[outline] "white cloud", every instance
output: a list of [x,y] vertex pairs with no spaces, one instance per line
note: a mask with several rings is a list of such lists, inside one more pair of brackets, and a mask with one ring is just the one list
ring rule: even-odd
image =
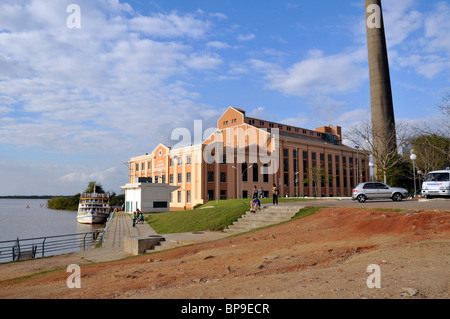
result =
[[109,176],[114,174],[118,171],[116,167],[112,167],[105,170],[100,171],[86,172],[79,172],[79,171],[66,174],[65,175],[58,178],[58,180],[59,180],[63,182],[87,182],[95,180],[96,181],[100,181],[100,182],[104,180]]
[[167,15],[160,13],[153,14],[150,16],[138,16],[131,19],[129,23],[131,30],[140,32],[146,35],[158,38],[168,38],[187,37],[191,37],[195,39],[202,38],[208,30],[210,26],[209,22],[200,20],[191,15],[182,16],[174,12]]
[[60,1],[42,1],[36,0],[20,6],[15,0],[0,3],[0,111],[10,117],[0,120],[0,143],[48,148],[54,151],[77,153],[89,151],[96,153],[109,151],[118,152],[134,150],[159,142],[163,135],[170,136],[170,131],[178,126],[185,126],[197,119],[207,116],[209,107],[196,102],[199,96],[188,82],[182,80],[192,68],[197,71],[212,70],[224,63],[218,54],[195,52],[188,39],[203,38],[210,28],[210,22],[194,15],[182,15],[175,12],[166,15],[159,13],[145,17],[137,15],[130,7],[115,0],[91,1],[78,0],[82,16],[82,29],[69,29],[66,25],[66,5]]
[[209,47],[219,49],[224,49],[232,47],[228,44],[229,43],[218,41],[211,41],[207,43],[207,47]]
[[285,94],[299,96],[307,96],[316,94],[343,93],[355,91],[367,77],[366,65],[362,65],[366,57],[366,53],[362,48],[351,52],[347,52],[334,55],[326,56],[320,50],[311,50],[307,58],[284,70],[280,65],[254,59],[249,62],[255,69],[265,75],[266,87],[273,90],[278,90]]
[[238,41],[248,41],[256,38],[256,36],[252,33],[248,34],[242,34],[238,35]]

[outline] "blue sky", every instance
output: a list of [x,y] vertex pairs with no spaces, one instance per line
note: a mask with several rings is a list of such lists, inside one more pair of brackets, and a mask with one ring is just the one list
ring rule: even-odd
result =
[[[365,26],[364,1],[277,1],[193,1],[37,0],[33,1],[3,0],[0,5],[0,194],[74,194],[83,190],[90,180],[97,180],[108,190],[119,192],[128,179],[127,161],[132,157],[150,152],[161,142],[171,146],[178,142],[171,140],[171,132],[177,128],[192,128],[195,120],[201,120],[204,129],[216,126],[217,119],[229,105],[242,108],[251,116],[311,129],[330,124],[343,126],[344,136],[347,128],[370,117],[370,103]],[[446,1],[406,0],[384,0],[383,5],[393,91],[394,109],[397,121],[432,123],[440,114],[437,105],[450,89],[450,4]],[[77,4],[81,10],[80,28],[68,28],[69,4]]]

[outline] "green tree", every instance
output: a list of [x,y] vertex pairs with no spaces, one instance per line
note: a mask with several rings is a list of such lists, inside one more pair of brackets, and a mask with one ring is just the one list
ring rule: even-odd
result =
[[88,193],[105,193],[105,191],[103,189],[101,184],[96,182],[97,181],[90,181],[85,191],[83,192]]

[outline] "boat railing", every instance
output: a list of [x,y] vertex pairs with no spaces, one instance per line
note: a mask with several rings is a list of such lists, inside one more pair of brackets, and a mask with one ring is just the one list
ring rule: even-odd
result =
[[109,194],[97,193],[82,193],[80,197],[83,198],[109,198]]
[[60,235],[33,238],[21,239],[17,238],[16,240],[0,241],[0,262],[6,262],[34,258],[45,257],[68,253],[81,250],[92,249],[99,241],[99,237],[103,238],[104,229],[90,232]]

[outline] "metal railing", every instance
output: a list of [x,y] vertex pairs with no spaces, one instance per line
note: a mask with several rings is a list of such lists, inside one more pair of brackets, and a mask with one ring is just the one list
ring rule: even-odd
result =
[[114,211],[108,216],[108,218],[107,222],[100,239],[100,246],[102,246],[105,239],[106,239],[110,225],[115,214],[116,210],[112,210]]
[[33,258],[45,257],[67,253],[82,250],[90,249],[99,242],[99,237],[101,233],[100,242],[101,244],[105,230],[97,230],[99,231],[61,235],[22,239],[17,238],[16,240],[0,241],[0,263],[5,262]]

